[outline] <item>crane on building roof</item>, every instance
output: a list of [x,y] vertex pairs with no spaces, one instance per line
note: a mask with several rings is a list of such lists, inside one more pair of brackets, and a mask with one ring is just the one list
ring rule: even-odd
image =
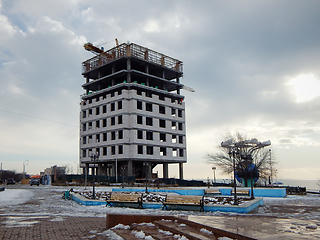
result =
[[[98,46],[95,46],[91,43],[89,42],[84,44],[84,49],[93,53],[97,55],[102,54],[100,55],[105,55],[105,56],[109,57],[112,55],[110,54],[105,53],[103,47],[99,48]],[[116,43],[116,47],[120,46],[119,45],[119,43],[116,37],[115,41]],[[104,43],[99,45],[99,46],[103,45],[107,43],[108,43],[110,42],[106,42]]]

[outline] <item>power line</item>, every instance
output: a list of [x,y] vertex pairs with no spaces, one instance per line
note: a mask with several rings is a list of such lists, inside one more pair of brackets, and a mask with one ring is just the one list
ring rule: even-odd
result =
[[53,122],[54,123],[66,125],[76,127],[78,128],[78,126],[70,124],[57,121],[55,121],[51,120],[38,117],[28,115],[14,112],[9,111],[0,109],[0,111],[9,113],[18,115],[31,118],[40,120],[49,122]]

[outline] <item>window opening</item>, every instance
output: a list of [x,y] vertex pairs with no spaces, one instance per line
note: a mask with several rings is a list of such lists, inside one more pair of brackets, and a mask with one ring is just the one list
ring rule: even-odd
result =
[[160,142],[166,142],[166,134],[164,133],[160,133]]
[[120,116],[118,116],[118,124],[122,124],[123,122],[123,120],[122,115]]
[[150,103],[146,103],[146,111],[152,112],[152,104]]
[[147,131],[146,134],[146,139],[149,140],[153,140],[153,132]]
[[179,149],[179,156],[182,157],[184,156],[184,152],[183,149]]
[[166,128],[166,121],[162,119],[160,119],[159,122],[159,127],[164,128]]
[[174,117],[176,116],[176,109],[172,108],[171,111],[171,116]]
[[111,146],[111,154],[114,155],[115,155],[116,151],[115,146]]
[[162,147],[160,147],[160,156],[166,156],[167,155],[166,150],[166,148]]
[[153,119],[149,117],[146,117],[146,125],[151,126],[153,125]]
[[103,133],[103,141],[107,141],[107,133]]
[[118,152],[119,154],[123,154],[123,146],[121,145],[119,146],[118,147]]
[[139,145],[137,146],[138,150],[138,154],[143,154],[143,145]]
[[141,130],[137,130],[137,138],[139,139],[143,139],[143,131]]
[[137,101],[137,109],[142,110],[143,109],[142,106],[142,102],[141,101]]
[[165,114],[165,107],[160,105],[159,108],[159,113],[161,114]]
[[177,157],[177,149],[173,149],[172,154],[173,157]]
[[153,155],[153,147],[151,146],[147,146],[147,154],[149,155]]
[[138,114],[137,119],[137,124],[142,124],[142,116],[139,116]]
[[123,130],[119,130],[118,134],[118,138],[121,139],[123,139]]
[[177,136],[176,135],[172,135],[172,143],[177,143]]
[[107,154],[107,147],[103,147],[103,155],[106,156]]

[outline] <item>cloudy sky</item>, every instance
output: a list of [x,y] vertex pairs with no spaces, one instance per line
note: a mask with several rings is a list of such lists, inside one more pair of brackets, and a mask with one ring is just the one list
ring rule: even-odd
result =
[[[273,153],[278,163],[278,178],[320,179],[320,107],[320,1],[275,0],[245,1],[203,1],[152,1],[142,0],[138,1],[40,0],[0,0],[0,159],[3,169],[13,169],[21,173],[25,160],[27,173],[36,173],[53,165],[68,165],[73,172],[77,172],[79,132],[79,103],[84,79],[81,74],[81,63],[93,55],[82,48],[84,43],[91,42],[97,45],[104,44],[105,49],[115,47],[115,37],[121,42],[130,41],[181,60],[184,64],[184,76],[182,83],[195,89],[194,94],[183,90],[186,100],[188,162],[184,168],[184,175],[186,179],[212,178],[211,166],[206,163],[205,154],[217,152],[216,146],[223,140],[227,132],[240,132],[263,141],[271,140]],[[172,166],[169,177],[178,177],[177,166]],[[218,169],[217,178],[225,178]]]

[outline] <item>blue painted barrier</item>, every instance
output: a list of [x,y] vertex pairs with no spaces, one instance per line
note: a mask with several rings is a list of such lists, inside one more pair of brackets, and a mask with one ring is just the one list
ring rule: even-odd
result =
[[[254,196],[257,197],[285,197],[286,195],[286,189],[284,188],[254,188]],[[161,192],[165,193],[167,192],[176,193],[182,195],[189,195],[200,196],[204,195],[204,190],[206,189],[158,189],[148,188],[148,192],[161,193]],[[137,189],[133,188],[115,188],[111,191],[118,192],[145,192],[145,189],[141,188]],[[231,196],[231,194],[232,188],[218,188],[221,193],[221,195],[230,196]],[[245,190],[249,190],[251,195],[251,189],[249,188],[236,188],[238,189]]]

